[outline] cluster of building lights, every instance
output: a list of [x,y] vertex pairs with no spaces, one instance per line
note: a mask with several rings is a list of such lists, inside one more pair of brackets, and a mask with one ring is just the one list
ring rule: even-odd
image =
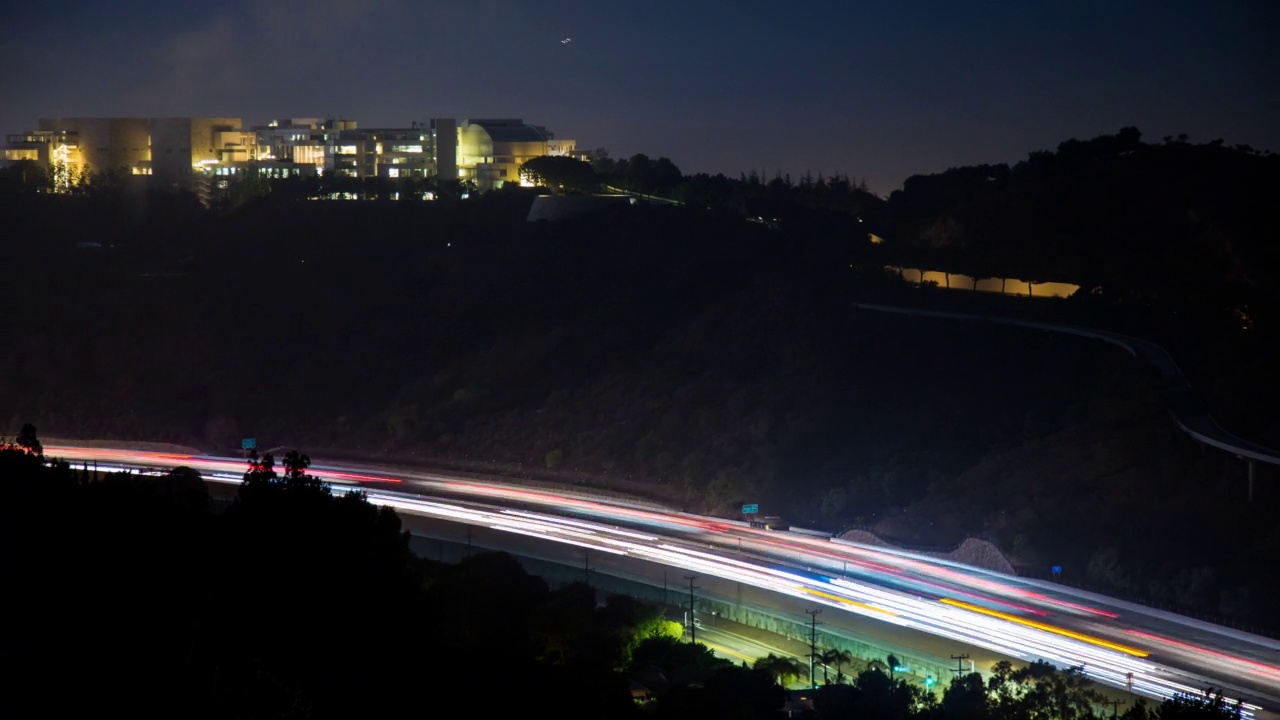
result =
[[304,177],[320,175],[359,178],[458,178],[485,190],[520,181],[519,166],[533,157],[577,154],[575,141],[558,139],[546,128],[515,119],[478,119],[458,121],[448,117],[413,123],[408,128],[360,128],[355,121],[312,118],[280,119],[246,129],[239,118],[44,118],[39,121],[39,130],[8,136],[3,158],[9,163],[33,161],[65,179],[85,173],[118,172],[133,175],[149,175],[160,188],[195,190],[211,181],[224,187],[231,176]]

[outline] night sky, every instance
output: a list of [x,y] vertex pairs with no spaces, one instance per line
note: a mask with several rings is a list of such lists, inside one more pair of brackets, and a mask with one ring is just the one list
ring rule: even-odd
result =
[[671,157],[685,172],[848,173],[885,195],[910,175],[981,162],[1015,162],[1031,151],[1136,125],[1148,141],[1185,132],[1197,143],[1217,138],[1280,152],[1280,13],[1274,0],[1003,2],[716,1],[434,0],[156,0],[58,0],[36,4],[2,3],[4,71],[0,75],[0,131],[32,129],[38,116],[237,116],[254,125],[275,117],[346,117],[368,126],[401,126],[432,117],[523,117],[587,148],[607,147],[615,158],[640,152]]

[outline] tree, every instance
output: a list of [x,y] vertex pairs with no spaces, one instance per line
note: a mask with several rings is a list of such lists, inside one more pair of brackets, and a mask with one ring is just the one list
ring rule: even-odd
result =
[[15,446],[22,449],[28,453],[39,457],[43,457],[43,447],[37,436],[37,429],[33,424],[25,422],[14,442]]
[[606,599],[604,607],[598,611],[598,619],[605,632],[616,636],[619,646],[621,668],[629,665],[633,654],[640,643],[652,638],[668,638],[678,641],[683,635],[683,628],[679,623],[666,619],[661,607],[636,600],[627,596],[611,595]]
[[156,479],[155,484],[158,493],[168,501],[190,508],[194,511],[207,510],[209,499],[208,489],[202,476],[198,471],[186,466],[181,466],[171,469],[167,474]]
[[807,675],[807,670],[798,660],[788,657],[781,657],[770,653],[765,657],[757,659],[752,668],[763,670],[769,673],[779,685],[784,687],[790,682],[797,680],[801,677]]
[[940,705],[943,716],[949,720],[985,720],[988,716],[988,700],[983,678],[978,672],[955,677],[944,692]]
[[596,174],[591,165],[571,157],[563,156],[543,156],[534,158],[522,164],[519,171],[521,178],[537,185],[547,187],[553,191],[569,191],[588,192],[594,188],[597,182]]
[[[837,683],[843,682],[843,678],[842,665],[853,661],[853,655],[847,650],[831,648],[824,651],[820,657],[822,663],[825,665],[835,664],[837,671]],[[824,668],[824,684],[826,681],[825,666]]]
[[323,490],[323,484],[319,479],[306,473],[311,463],[309,456],[290,449],[286,454],[282,462],[285,472],[283,480],[286,487],[291,489],[318,492]]
[[615,162],[610,158],[608,149],[603,147],[600,147],[586,152],[586,158],[597,174],[606,175],[613,173],[615,168]]
[[1101,704],[1103,696],[1091,687],[1083,673],[1077,668],[1062,671],[1041,660],[1015,670],[1009,662],[1002,661],[993,666],[993,675],[988,684],[988,692],[991,698],[993,714],[998,718],[1053,718],[1057,720],[1084,720],[1093,717],[1093,708]]
[[1239,720],[1242,714],[1240,701],[1230,702],[1224,698],[1221,689],[1207,688],[1202,695],[1178,695],[1162,703],[1151,716],[1158,720]]
[[633,671],[653,667],[661,668],[669,678],[681,678],[691,681],[700,680],[715,671],[732,665],[729,661],[716,657],[713,651],[703,644],[686,643],[670,636],[659,636],[646,639],[637,644],[631,655],[629,667]]
[[256,449],[250,451],[248,459],[248,468],[243,478],[243,484],[247,487],[273,485],[278,477],[274,469],[274,457],[272,453],[259,456]]
[[852,685],[859,691],[856,702],[856,717],[876,718],[886,720],[904,720],[912,716],[919,708],[928,704],[929,699],[922,691],[899,680],[892,680],[883,672],[878,669],[868,669],[858,674]]
[[44,170],[33,160],[20,160],[0,169],[0,194],[20,194],[46,192],[50,192],[52,187],[50,174]]

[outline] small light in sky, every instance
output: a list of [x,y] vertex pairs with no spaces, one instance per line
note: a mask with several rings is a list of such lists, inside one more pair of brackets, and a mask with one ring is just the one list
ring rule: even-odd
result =
[[563,44],[568,44],[571,42],[572,38],[568,37],[566,37],[560,41],[562,45]]

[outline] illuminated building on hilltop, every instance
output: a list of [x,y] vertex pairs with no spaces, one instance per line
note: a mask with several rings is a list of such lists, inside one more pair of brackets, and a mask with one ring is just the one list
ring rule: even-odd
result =
[[574,140],[557,140],[546,128],[526,123],[519,119],[472,119],[463,122],[458,129],[458,167],[460,179],[474,181],[480,190],[489,190],[511,182],[522,183],[519,173],[519,166],[532,158],[550,155],[575,155],[576,147]]
[[28,160],[54,177],[54,191],[64,191],[86,172],[148,176],[153,188],[196,192],[206,197],[210,186],[223,189],[231,179],[251,173],[269,177],[307,176],[321,174],[356,178],[472,180],[482,191],[499,187],[508,182],[520,182],[519,165],[537,156],[574,154],[575,144],[570,140],[556,140],[549,130],[514,119],[481,119],[460,123],[448,117],[413,123],[407,128],[360,128],[356,121],[312,118],[281,119],[246,129],[239,117],[176,117],[168,118],[43,118],[37,131],[8,136],[3,158],[10,163]]
[[60,189],[58,177],[72,182],[86,172],[96,174],[117,172],[127,175],[151,176],[153,184],[163,189],[194,190],[205,166],[221,162],[224,158],[247,157],[250,140],[240,129],[241,122],[239,118],[42,118],[36,131],[8,136],[4,159],[11,162],[29,160],[50,170],[55,179],[55,189]]

